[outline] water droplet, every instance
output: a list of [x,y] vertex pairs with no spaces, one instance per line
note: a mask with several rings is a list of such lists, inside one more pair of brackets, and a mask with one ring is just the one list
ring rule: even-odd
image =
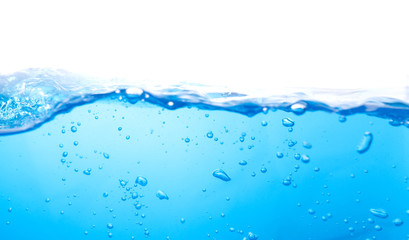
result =
[[146,186],[148,182],[146,178],[141,176],[138,176],[136,179],[135,183],[140,185],[141,186]]
[[383,209],[370,209],[370,212],[375,216],[381,218],[386,218],[388,217],[388,213]]
[[169,200],[169,196],[168,198],[167,194],[160,190],[158,190],[156,194],[156,196],[161,200],[165,200],[163,199]]
[[190,142],[190,139],[189,138],[185,138],[185,142],[188,143]]
[[296,160],[300,160],[301,156],[299,153],[295,153],[294,156],[294,157]]
[[277,158],[283,158],[284,155],[282,154],[284,153],[278,152],[276,154]]
[[12,213],[10,212],[12,212],[12,208],[10,207],[8,210],[8,212]]
[[263,167],[259,170],[263,173],[266,173],[267,171],[268,170],[264,167]]
[[358,144],[357,149],[358,153],[360,153],[361,154],[366,152],[370,147],[373,140],[373,136],[372,133],[368,132],[365,132],[363,137],[362,138],[360,143]]
[[73,127],[72,125],[71,130],[74,134],[77,130],[78,129],[74,126]]
[[85,170],[84,169],[83,174],[87,175],[90,175],[91,174],[91,170],[93,169],[89,168]]
[[247,161],[243,160],[242,159],[239,163],[239,165],[245,166],[246,164],[247,166]]
[[78,141],[74,141],[73,145],[74,143],[74,146],[78,146],[79,142]]
[[291,104],[291,109],[296,115],[300,115],[304,113],[306,109],[306,103],[300,102],[301,103],[296,103],[292,105]]
[[108,192],[104,192],[103,195],[103,197],[108,197],[109,193],[108,195]]
[[320,170],[320,168],[316,167],[314,169],[315,172],[319,172]]
[[315,212],[313,209],[308,209],[308,213],[312,215],[316,213]]
[[130,135],[127,135],[126,138],[126,140],[129,140],[130,139]]
[[212,175],[215,177],[220,179],[224,181],[230,181],[231,179],[224,171],[220,169],[217,169],[213,171]]
[[46,203],[49,203],[50,202],[50,198],[47,197],[45,200]]
[[311,149],[312,147],[312,146],[309,142],[303,141],[303,144],[304,148]]
[[282,121],[283,126],[288,127],[293,127],[294,125],[294,121],[292,119],[288,118],[283,118]]
[[62,156],[65,157],[69,156],[68,155],[68,152],[63,152]]
[[268,123],[267,122],[263,120],[262,122],[261,120],[261,125],[264,127],[268,125]]
[[185,223],[185,219],[183,218],[181,218],[180,221],[182,224]]
[[397,218],[393,220],[394,225],[397,226],[401,226],[403,223],[403,221],[399,218]]
[[109,154],[104,152],[103,154],[104,158],[109,159],[110,155],[109,157]]
[[118,131],[121,131],[122,129],[122,127],[118,127]]
[[301,161],[305,163],[308,163],[310,161],[310,157],[307,155],[302,155],[301,157]]
[[209,138],[213,138],[213,133],[214,132],[210,131],[205,135]]
[[108,229],[112,229],[113,227],[114,226],[110,223],[108,223],[107,226]]

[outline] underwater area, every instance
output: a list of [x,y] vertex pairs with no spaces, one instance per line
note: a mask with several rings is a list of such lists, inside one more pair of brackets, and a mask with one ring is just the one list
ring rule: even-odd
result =
[[[24,239],[199,239],[279,240],[298,239],[314,240],[359,239],[409,239],[409,106],[403,102],[362,104],[349,108],[330,107],[324,103],[305,100],[272,102],[237,99],[241,95],[230,93],[211,93],[210,103],[195,95],[178,90],[162,96],[140,89],[125,88],[107,89],[97,92],[82,88],[72,88],[68,94],[65,87],[48,79],[56,76],[35,72],[31,78],[26,74],[0,77],[0,170],[0,238],[5,240]],[[220,98],[225,99],[223,105],[216,101]]]

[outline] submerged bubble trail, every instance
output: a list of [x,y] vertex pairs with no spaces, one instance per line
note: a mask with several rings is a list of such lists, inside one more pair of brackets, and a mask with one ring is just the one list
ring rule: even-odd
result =
[[224,181],[230,181],[231,179],[224,171],[220,169],[217,169],[213,171],[212,175],[215,177],[220,179]]

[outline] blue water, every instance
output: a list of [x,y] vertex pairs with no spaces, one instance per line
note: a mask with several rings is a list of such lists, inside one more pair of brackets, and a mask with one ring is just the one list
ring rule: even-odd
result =
[[[235,93],[213,92],[202,96],[180,88],[159,90],[155,93],[142,90],[129,94],[126,87],[113,91],[109,88],[81,88],[80,82],[70,81],[71,89],[59,82],[61,76],[38,74],[31,78],[26,74],[18,73],[0,77],[0,185],[0,239],[216,239],[264,240],[301,239],[409,239],[409,106],[401,100],[360,104],[347,108],[301,98],[294,102],[284,98],[278,101],[246,99]],[[224,99],[221,105],[216,99]]]

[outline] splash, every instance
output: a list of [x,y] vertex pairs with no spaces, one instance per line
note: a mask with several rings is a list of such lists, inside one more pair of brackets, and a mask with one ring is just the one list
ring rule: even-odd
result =
[[7,75],[0,75],[0,135],[12,134],[32,130],[53,119],[56,115],[67,112],[78,106],[94,102],[101,99],[110,98],[117,98],[122,101],[134,104],[140,101],[148,102],[169,109],[176,109],[186,107],[195,107],[201,109],[230,111],[246,115],[250,117],[262,112],[281,110],[299,115],[312,111],[320,111],[336,113],[343,116],[361,113],[388,119],[393,126],[409,125],[409,103],[403,99],[409,98],[396,90],[373,91],[355,90],[336,90],[310,89],[267,89],[263,91],[249,91],[245,93],[231,91],[227,88],[223,89],[203,85],[183,83],[171,86],[157,85],[150,85],[146,83],[131,83],[123,79],[99,79],[72,73],[64,70],[46,69],[27,69],[27,70]]

